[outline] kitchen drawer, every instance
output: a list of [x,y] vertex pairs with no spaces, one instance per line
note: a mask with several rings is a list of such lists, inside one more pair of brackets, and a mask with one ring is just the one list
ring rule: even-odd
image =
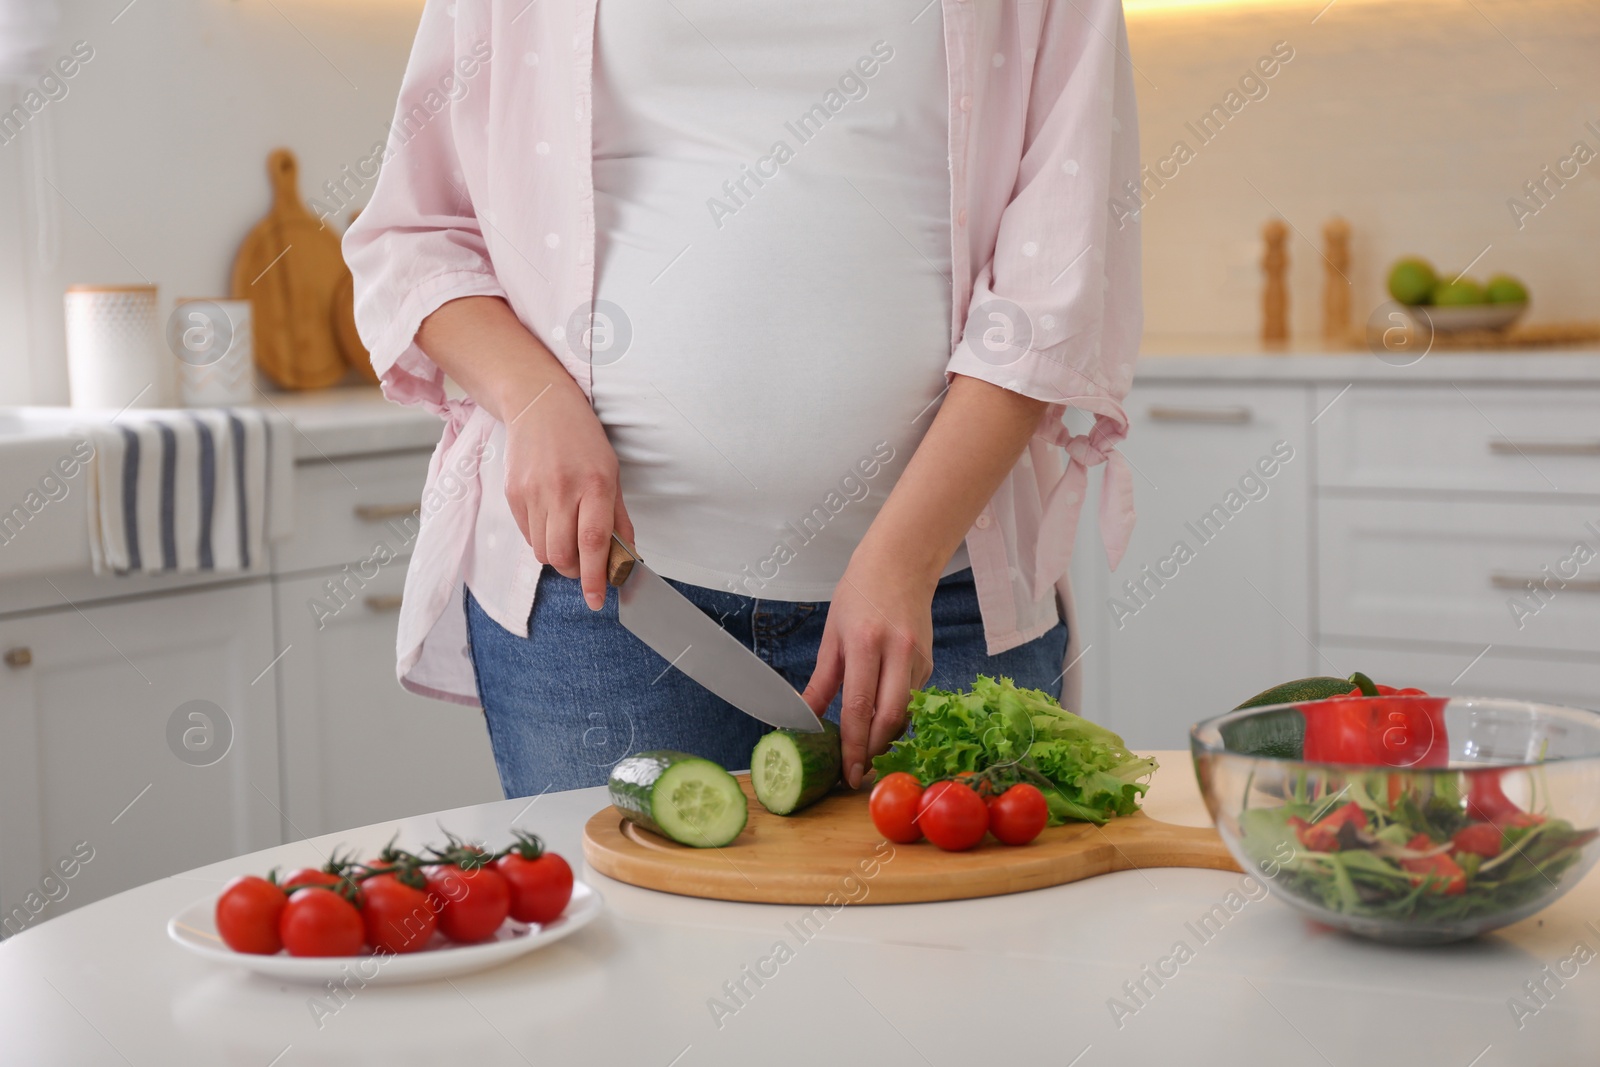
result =
[[408,555],[414,543],[422,494],[430,455],[425,450],[302,464],[295,467],[295,528],[292,536],[274,547],[275,571],[281,573],[336,568],[370,559],[380,543],[396,556]]
[[[1330,638],[1392,638],[1566,650],[1600,656],[1600,558],[1582,558],[1600,555],[1600,504],[1323,500],[1319,507],[1319,630]],[[1537,599],[1525,589],[1524,581],[1554,575]]]
[[1462,491],[1600,494],[1600,388],[1539,389],[1469,387],[1417,388],[1356,385],[1340,398],[1337,386],[1318,390],[1318,474],[1321,487]]
[[1510,698],[1600,710],[1600,662],[1531,658],[1496,646],[1477,658],[1483,647],[1462,646],[1457,651],[1400,649],[1394,647],[1372,648],[1330,643],[1323,645],[1324,654],[1346,674],[1357,669],[1384,684],[1419,687],[1431,693]]

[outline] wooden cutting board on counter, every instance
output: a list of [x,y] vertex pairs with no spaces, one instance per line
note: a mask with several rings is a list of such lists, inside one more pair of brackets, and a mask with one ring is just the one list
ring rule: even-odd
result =
[[868,793],[841,789],[796,816],[780,817],[767,812],[756,800],[747,775],[737,775],[750,803],[749,824],[734,842],[721,850],[684,847],[626,821],[610,806],[593,816],[585,826],[584,851],[588,864],[604,875],[636,886],[683,895],[740,902],[819,905],[912,903],[985,897],[1044,888],[1116,871],[1155,867],[1185,867],[1231,871],[1239,870],[1214,828],[1185,827],[1158,821],[1141,813],[1113,820],[1101,829],[1083,822],[1048,828],[1029,846],[1011,847],[989,840],[970,852],[946,853],[927,843],[891,845],[875,830],[868,813]]
[[350,279],[337,234],[314,215],[301,200],[298,187],[298,161],[287,148],[271,152],[267,167],[274,198],[267,214],[247,235],[236,257],[232,277],[232,296],[253,303],[256,364],[274,384],[289,390],[317,389],[337,384],[346,377],[347,366],[336,336],[335,298]]

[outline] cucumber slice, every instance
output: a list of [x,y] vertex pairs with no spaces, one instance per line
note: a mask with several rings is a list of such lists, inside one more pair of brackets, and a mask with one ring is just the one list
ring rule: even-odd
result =
[[793,814],[814,803],[828,793],[840,779],[842,758],[839,728],[825,719],[820,733],[805,733],[779,729],[765,735],[758,741],[751,758],[751,781],[758,800],[771,813],[785,816]]
[[737,781],[722,767],[708,759],[673,750],[659,750],[626,757],[613,768],[608,784],[613,804],[627,819],[682,844],[693,847],[722,847],[737,838],[748,820],[748,803]]

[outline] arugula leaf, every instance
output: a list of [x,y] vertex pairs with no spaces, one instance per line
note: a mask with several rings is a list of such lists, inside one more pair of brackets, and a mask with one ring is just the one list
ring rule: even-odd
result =
[[[1395,859],[1375,849],[1348,847],[1326,852],[1297,847],[1288,860],[1278,862],[1277,888],[1335,913],[1424,924],[1468,923],[1486,916],[1519,913],[1557,895],[1560,878],[1584,860],[1584,847],[1600,836],[1600,828],[1579,829],[1567,820],[1549,815],[1541,823],[1505,827],[1503,852],[1492,858],[1452,851],[1465,876],[1465,888],[1453,894],[1445,892],[1442,877],[1403,869]],[[1387,799],[1390,771],[1378,774],[1352,775],[1323,782],[1321,801],[1302,799],[1271,807],[1248,809],[1238,816],[1243,848],[1254,859],[1272,855],[1282,842],[1297,842],[1288,818],[1295,816],[1314,822],[1343,800],[1355,801],[1371,817],[1374,838],[1384,846],[1404,845],[1418,833],[1437,843],[1449,842],[1455,832],[1472,821],[1464,810],[1465,794],[1454,772],[1407,776],[1404,789],[1392,802]]]
[[909,705],[909,730],[872,763],[880,776],[896,771],[909,772],[925,784],[966,770],[982,771],[997,765],[1016,764],[1048,779],[1048,786],[1039,785],[1048,805],[1051,826],[1073,819],[1101,824],[1113,817],[1133,813],[1157,762],[1131,753],[1116,733],[1065,710],[1043,691],[1017,688],[1010,678],[978,677],[969,693],[956,693],[934,688],[915,691]]

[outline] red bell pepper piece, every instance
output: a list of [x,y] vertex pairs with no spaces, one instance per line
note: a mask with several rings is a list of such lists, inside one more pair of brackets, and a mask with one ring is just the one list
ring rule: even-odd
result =
[[1503,771],[1496,769],[1468,772],[1468,803],[1467,810],[1470,817],[1499,826],[1510,825],[1528,826],[1544,821],[1544,817],[1532,815],[1524,811],[1504,793],[1501,783]]
[[[1430,890],[1448,895],[1460,895],[1466,891],[1466,877],[1464,869],[1448,854],[1440,853],[1435,855],[1400,860],[1400,867],[1415,876],[1411,880],[1416,884],[1432,878]],[[1407,847],[1414,851],[1422,851],[1437,847],[1427,834],[1419,833],[1412,838]]]
[[1319,852],[1331,852],[1339,849],[1336,831],[1332,828],[1316,826],[1297,816],[1292,816],[1289,821],[1301,846],[1310,851]]
[[1462,828],[1452,838],[1453,849],[1459,853],[1471,853],[1486,858],[1491,858],[1499,854],[1503,847],[1503,832],[1501,828],[1489,822],[1476,822]]
[[[1448,745],[1443,717],[1445,698],[1417,699],[1428,695],[1418,689],[1376,685],[1360,674],[1351,676],[1358,682],[1349,695],[1301,705],[1300,709],[1306,720],[1303,755],[1307,761],[1395,767],[1444,766],[1448,761]],[[1392,782],[1390,792],[1397,795],[1399,782]]]
[[1314,823],[1309,823],[1299,817],[1291,817],[1289,821],[1295,830],[1297,838],[1302,846],[1311,851],[1328,852],[1340,850],[1339,831],[1347,823],[1364,830],[1368,825],[1367,814],[1355,802],[1349,802],[1329,813]]

